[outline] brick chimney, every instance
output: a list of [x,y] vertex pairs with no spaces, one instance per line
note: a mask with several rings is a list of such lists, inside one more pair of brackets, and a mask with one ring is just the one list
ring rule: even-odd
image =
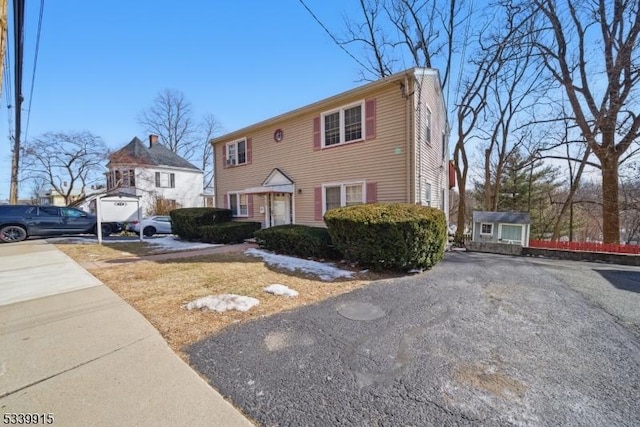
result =
[[151,134],[150,136],[149,134],[149,148],[153,147],[158,141],[158,135]]

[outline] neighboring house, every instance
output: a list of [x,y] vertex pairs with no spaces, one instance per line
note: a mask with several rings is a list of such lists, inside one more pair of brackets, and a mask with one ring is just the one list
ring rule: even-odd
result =
[[129,143],[111,155],[109,159],[107,177],[107,191],[139,196],[143,213],[148,215],[165,212],[156,212],[160,210],[166,211],[177,208],[198,207],[203,206],[203,172],[195,166],[159,143],[157,135],[150,135],[148,146],[136,137]]
[[[66,206],[65,200],[64,196],[54,189],[49,190],[38,193],[37,200],[37,204],[46,206],[48,205],[53,206]],[[101,190],[104,191],[104,186],[98,186],[92,185],[83,195],[79,193],[75,192],[71,196],[71,205],[81,199],[90,197],[94,193],[99,193]]]
[[262,222],[264,227],[290,223],[323,226],[323,214],[331,208],[368,202],[401,202],[434,206],[448,213],[449,159],[446,110],[438,70],[413,68],[211,140],[215,151],[215,190],[216,206],[231,208],[236,219]]
[[529,213],[523,212],[489,212],[473,211],[473,224],[472,241],[482,243],[490,243],[513,244],[525,247],[529,246],[530,226],[530,217]]

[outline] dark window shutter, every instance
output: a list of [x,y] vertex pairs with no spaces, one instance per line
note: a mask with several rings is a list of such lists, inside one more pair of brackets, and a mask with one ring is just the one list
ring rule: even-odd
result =
[[223,168],[227,168],[227,163],[226,150],[226,146],[227,145],[223,144],[221,146],[221,152],[222,164]]
[[159,172],[155,172],[155,183],[156,187],[160,187],[161,183],[160,182],[160,174]]
[[368,141],[368,139],[375,139],[376,135],[376,98],[366,100],[365,105],[365,137]]
[[223,208],[228,209],[228,196],[226,192],[224,195],[223,193]]
[[252,139],[247,137],[246,142],[245,148],[246,152],[246,164],[251,164],[252,162]]
[[320,150],[321,148],[321,129],[320,116],[318,116],[313,118],[313,146],[314,150]]
[[175,175],[176,174],[172,173],[170,175],[170,188],[175,188]]
[[373,203],[377,201],[377,183],[375,182],[367,182],[366,185],[366,203]]
[[315,187],[314,190],[314,200],[315,216],[315,220],[318,221],[322,221],[323,219],[322,210],[323,212],[322,199],[322,187]]
[[247,197],[247,213],[249,218],[251,218],[254,216],[253,213],[253,194],[248,194]]

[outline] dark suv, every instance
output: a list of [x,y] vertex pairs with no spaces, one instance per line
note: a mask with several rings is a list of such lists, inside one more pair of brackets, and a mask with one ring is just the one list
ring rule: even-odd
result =
[[[0,242],[15,242],[24,240],[30,236],[47,236],[69,234],[78,234],[89,233],[96,234],[96,228],[97,220],[95,216],[78,209],[70,207],[22,205],[0,205]],[[103,236],[107,236],[112,233],[122,231],[122,223],[104,222],[101,227]]]

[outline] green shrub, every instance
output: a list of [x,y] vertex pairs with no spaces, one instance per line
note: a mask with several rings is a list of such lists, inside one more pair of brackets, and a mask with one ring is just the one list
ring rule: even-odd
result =
[[443,256],[447,237],[446,218],[443,212],[435,208],[399,203],[376,203],[332,209],[323,216],[335,247],[348,259],[377,270],[395,270],[406,271],[417,268],[429,268],[436,264]]
[[199,229],[200,241],[207,243],[220,243],[224,244],[233,243],[242,243],[246,239],[253,237],[254,233],[261,228],[261,223],[257,222],[237,222],[228,222],[212,225],[201,226]]
[[206,208],[191,208],[175,209],[170,212],[172,223],[172,231],[182,239],[190,241],[198,241],[200,237],[199,227],[207,225],[211,225],[231,221],[233,212],[229,209],[213,208]]
[[318,227],[291,224],[272,227],[257,231],[255,234],[256,241],[260,247],[266,249],[282,254],[292,255],[305,258],[310,258],[338,259],[342,256],[332,245],[330,236],[327,229]]

